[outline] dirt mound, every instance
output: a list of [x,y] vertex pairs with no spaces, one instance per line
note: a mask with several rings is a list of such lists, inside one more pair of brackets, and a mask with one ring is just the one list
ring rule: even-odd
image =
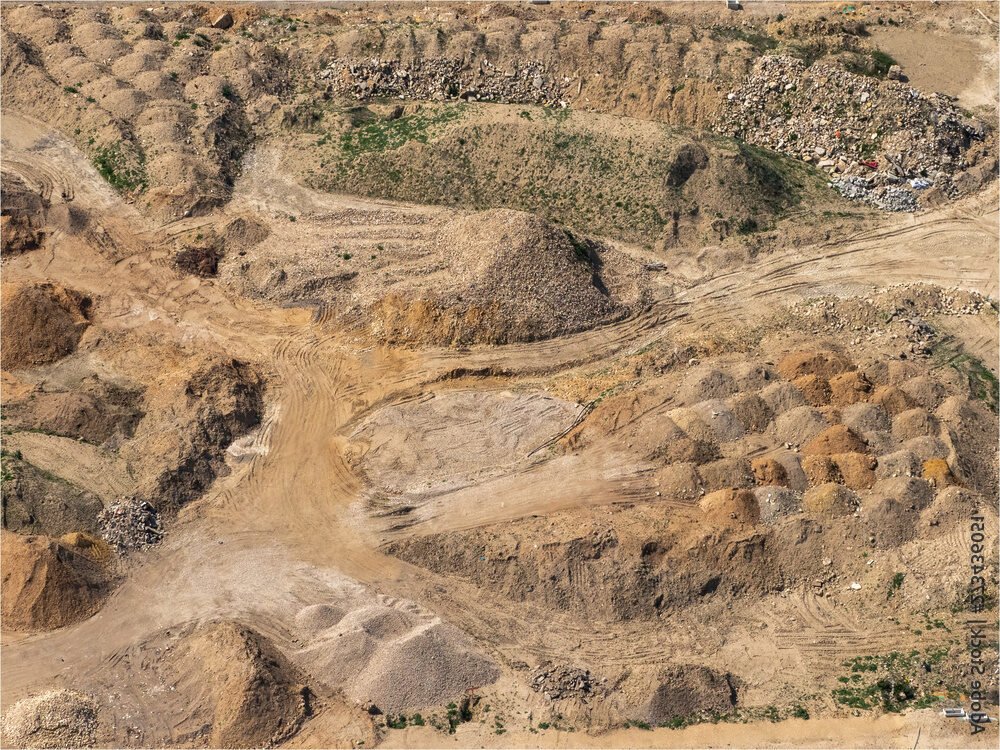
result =
[[765,486],[787,486],[788,482],[788,474],[786,469],[783,464],[773,458],[767,457],[752,460],[751,467],[757,484]]
[[600,246],[574,237],[571,233],[529,213],[500,209],[457,218],[444,227],[436,240],[449,262],[450,272],[431,298],[393,296],[382,300],[375,308],[373,327],[379,335],[391,341],[450,345],[495,344],[539,340],[587,329],[625,315],[629,309],[622,302],[621,288],[611,288],[601,274],[603,262]]
[[737,705],[739,680],[729,673],[721,673],[703,666],[684,665],[671,668],[660,677],[661,683],[650,698],[645,714],[647,722],[657,726],[666,725],[675,720],[687,718],[702,713],[727,713]]
[[830,427],[817,435],[802,447],[803,455],[827,455],[845,453],[862,453],[867,450],[867,446],[862,438],[857,435],[842,423]]
[[46,692],[39,695],[23,699],[7,709],[0,720],[0,743],[9,748],[83,748],[96,746],[98,705],[92,698],[76,691],[63,689]]
[[33,283],[22,285],[4,284],[2,291],[3,302],[0,314],[3,318],[0,363],[3,369],[12,370],[53,362],[73,352],[89,323],[90,299],[72,290],[51,283]]
[[226,748],[269,747],[280,743],[295,733],[310,714],[310,693],[298,672],[268,640],[252,629],[231,621],[216,621],[200,627],[181,641],[169,657],[170,668],[177,674],[176,691],[195,700],[188,710],[202,721],[209,746]]
[[814,375],[828,380],[833,377],[853,368],[850,362],[840,354],[828,351],[801,351],[792,353],[784,357],[777,365],[779,371],[787,380],[794,380],[799,377],[807,375]]
[[817,407],[827,405],[831,402],[832,391],[829,383],[826,379],[815,374],[807,374],[796,378],[792,381],[793,385],[801,391],[805,397],[807,403]]
[[804,511],[825,518],[850,515],[859,507],[858,497],[853,492],[842,485],[834,483],[827,483],[808,489],[803,497],[802,506]]
[[83,381],[77,390],[36,390],[25,399],[7,403],[4,415],[4,423],[11,428],[40,430],[53,434],[80,439],[99,446],[113,439],[120,440],[130,438],[143,414],[140,408],[140,394],[137,390],[101,380],[95,377]]
[[101,499],[95,495],[29,463],[21,458],[19,452],[9,453],[5,451],[2,459],[3,469],[2,490],[2,525],[4,529],[23,533],[56,536],[73,531],[98,532],[97,518],[103,507]]
[[[248,363],[232,359],[213,359],[195,371],[176,396],[176,401],[169,407],[172,413],[158,416],[149,423],[144,419],[135,437],[156,441],[146,448],[154,447],[169,458],[170,466],[156,477],[149,488],[144,487],[142,493],[150,504],[159,509],[169,506],[177,507],[201,495],[224,467],[224,453],[234,440],[259,425],[263,415],[264,395],[264,382],[259,372]],[[166,417],[171,418],[169,433],[163,434],[164,423],[158,420]],[[174,424],[184,425],[179,433]]]
[[106,546],[92,537],[81,535],[65,541],[35,536],[26,537],[2,531],[2,602],[3,624],[5,628],[21,631],[49,630],[85,619],[98,610],[112,589],[112,580],[105,564],[108,556]]
[[261,242],[269,236],[270,230],[267,225],[251,216],[244,217],[240,216],[233,219],[222,229],[219,238],[226,253],[238,253],[246,250]]
[[42,195],[30,189],[19,176],[3,170],[0,174],[0,193],[2,193],[2,206],[0,206],[0,255],[14,255],[37,249],[42,245],[44,238],[43,228],[48,204]]
[[872,384],[862,373],[855,371],[848,371],[835,376],[829,379],[831,394],[830,403],[839,406],[843,406],[868,400],[872,389]]
[[744,489],[723,489],[708,494],[700,501],[700,505],[705,514],[716,523],[726,524],[734,522],[738,524],[754,524],[760,520],[760,511],[756,497],[751,491]]

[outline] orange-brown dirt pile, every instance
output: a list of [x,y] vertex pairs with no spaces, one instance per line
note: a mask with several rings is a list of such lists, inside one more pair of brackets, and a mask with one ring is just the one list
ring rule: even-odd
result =
[[274,746],[295,733],[310,711],[309,691],[302,682],[302,677],[280,652],[265,638],[255,631],[236,622],[218,621],[201,627],[181,641],[169,658],[170,668],[179,676],[175,687],[181,694],[194,697],[198,703],[190,708],[204,723],[207,745],[211,747],[233,748]]
[[0,367],[10,370],[51,363],[73,352],[89,324],[90,299],[70,289],[52,283],[29,283],[24,285],[4,284],[2,290],[2,331],[0,335]]
[[4,629],[23,631],[45,630],[59,627],[85,619],[97,611],[112,589],[112,579],[107,566],[111,554],[104,543],[85,534],[73,534],[58,540],[45,537],[17,535],[3,530],[2,535],[2,611]]

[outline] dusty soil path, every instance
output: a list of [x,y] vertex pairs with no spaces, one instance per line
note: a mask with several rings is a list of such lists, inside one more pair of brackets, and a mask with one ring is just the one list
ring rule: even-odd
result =
[[[984,199],[916,217],[900,218],[880,231],[783,256],[690,285],[678,298],[659,298],[649,310],[626,321],[562,339],[493,349],[404,351],[368,345],[330,327],[314,311],[274,309],[232,296],[211,281],[179,276],[169,265],[164,232],[112,195],[79,152],[28,119],[4,113],[4,166],[39,184],[51,183],[53,199],[86,208],[93,216],[87,234],[56,236],[48,253],[14,259],[9,267],[26,278],[50,278],[96,295],[102,324],[111,329],[154,325],[164,336],[203,339],[235,355],[262,363],[270,372],[269,416],[256,439],[260,449],[179,516],[163,544],[136,559],[132,575],[97,616],[79,625],[5,644],[3,706],[22,697],[30,687],[89,675],[98,681],[102,665],[151,632],[183,621],[221,616],[248,618],[282,647],[289,647],[288,620],[301,607],[359,591],[412,598],[455,624],[499,655],[578,647],[588,635],[566,618],[540,613],[533,622],[476,600],[475,591],[450,582],[445,588],[429,574],[379,552],[384,528],[358,511],[361,484],[345,460],[345,429],[378,405],[449,387],[446,377],[457,372],[531,374],[563,370],[638,349],[662,337],[671,326],[695,330],[761,313],[794,297],[863,289],[897,280],[953,281],[996,296],[996,207]],[[606,464],[573,465],[552,461],[480,485],[475,495],[447,497],[407,534],[470,527],[579,505],[644,499],[649,492],[642,465],[620,466],[612,455]],[[377,206],[371,202],[310,192],[263,169],[254,169],[240,189],[238,201],[269,211],[307,205],[317,212]],[[634,634],[627,658],[662,655],[664,646],[688,649],[703,633]],[[607,658],[621,658],[621,628],[589,643]]]

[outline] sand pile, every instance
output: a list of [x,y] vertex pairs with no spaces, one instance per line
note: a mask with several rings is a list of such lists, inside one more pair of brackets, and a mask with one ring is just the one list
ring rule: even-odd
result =
[[90,299],[72,290],[50,283],[35,283],[22,285],[4,284],[2,290],[3,303],[0,312],[3,323],[0,335],[0,367],[9,370],[51,363],[73,352],[89,323]]
[[590,328],[625,315],[628,309],[625,298],[635,296],[634,283],[618,277],[602,276],[604,257],[609,251],[592,242],[577,238],[566,231],[534,215],[502,208],[460,217],[444,225],[435,242],[448,263],[447,276],[431,295],[414,290],[390,294],[375,306],[373,326],[385,339],[406,342],[460,345],[479,343],[497,344],[544,339]]
[[202,721],[211,747],[269,747],[282,742],[296,732],[310,712],[309,693],[297,671],[269,641],[254,630],[231,621],[219,621],[201,627],[182,640],[170,657],[171,668],[179,675],[175,691],[193,700],[189,710]]
[[21,700],[8,709],[0,720],[0,744],[8,748],[18,747],[29,748],[78,748],[93,747],[96,741],[98,708],[96,702],[88,696],[72,690],[54,690]]
[[104,562],[107,558],[106,548],[98,541],[83,534],[77,538],[57,541],[46,537],[31,536],[25,537],[3,530],[2,535],[2,614],[4,627],[11,630],[28,631],[52,629],[85,619],[98,610],[112,588],[111,576]]

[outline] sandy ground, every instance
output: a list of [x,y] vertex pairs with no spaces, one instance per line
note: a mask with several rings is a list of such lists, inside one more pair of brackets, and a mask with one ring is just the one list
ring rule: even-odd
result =
[[[357,609],[375,602],[411,611],[425,624],[443,617],[504,661],[575,642],[595,659],[656,660],[665,642],[678,650],[704,639],[694,628],[643,636],[617,624],[596,635],[589,626],[556,615],[540,632],[490,601],[476,602],[474,592],[458,582],[442,586],[432,575],[380,552],[387,530],[383,521],[357,512],[365,487],[349,461],[351,435],[378,406],[448,392],[447,377],[457,371],[497,369],[516,376],[573,367],[641,349],[661,339],[668,321],[673,332],[695,332],[763,316],[786,302],[827,294],[860,293],[878,284],[926,279],[998,296],[996,186],[986,195],[921,215],[890,217],[880,229],[771,257],[730,275],[691,264],[680,296],[661,295],[647,311],[624,322],[556,340],[491,349],[407,351],[364,345],[324,324],[310,310],[276,309],[229,295],[214,281],[176,275],[168,266],[163,231],[120,202],[77,151],[35,122],[4,112],[4,165],[32,181],[72,186],[72,200],[93,210],[116,253],[103,253],[74,238],[56,235],[46,251],[12,260],[7,271],[24,278],[52,278],[99,297],[102,322],[111,331],[148,325],[174,339],[211,341],[234,355],[268,364],[275,405],[256,439],[261,446],[181,514],[164,543],[138,558],[134,572],[97,616],[74,627],[4,643],[4,707],[37,685],[78,680],[100,682],[102,666],[143,636],[181,621],[221,616],[246,618],[303,664],[311,657],[288,635],[290,619],[305,607],[321,603]],[[958,727],[910,716],[729,726],[696,726],[679,732],[630,730],[600,735],[552,732],[535,735],[519,729],[500,736],[467,725],[452,737],[417,727],[387,735],[386,747],[488,746],[781,747],[971,747]],[[421,511],[422,531],[467,529],[501,521],[608,502],[608,498],[650,499],[643,463],[608,454],[601,463],[562,458],[536,467],[526,462],[473,489],[452,487],[446,501],[435,497]],[[276,212],[303,205],[331,215],[344,208],[381,209],[387,204],[315,193],[272,174],[256,183],[251,169],[232,206]],[[574,422],[575,406],[568,403],[561,418],[512,443],[523,458]],[[41,437],[23,440],[23,451],[46,464],[61,444]],[[798,658],[764,646],[753,660],[776,669],[795,666]],[[67,452],[67,464],[91,472],[102,460],[82,449]],[[990,351],[989,335],[977,331],[981,350]],[[108,473],[109,494],[119,480]]]

